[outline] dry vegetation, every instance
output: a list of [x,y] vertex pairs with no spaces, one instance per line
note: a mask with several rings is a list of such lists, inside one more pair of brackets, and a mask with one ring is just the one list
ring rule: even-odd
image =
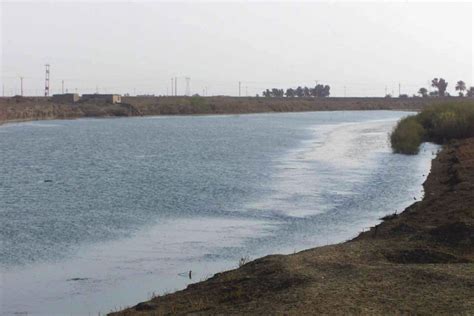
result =
[[432,170],[425,184],[425,198],[409,207],[401,214],[388,216],[385,221],[351,241],[341,244],[311,249],[292,255],[272,255],[245,264],[235,270],[217,274],[209,280],[188,286],[185,290],[155,298],[113,315],[221,314],[251,314],[255,315],[272,314],[372,314],[376,315],[393,314],[454,314],[471,315],[474,311],[474,138],[453,143],[446,147],[433,162]]
[[18,97],[0,97],[0,122],[52,119],[67,119],[85,117],[106,117],[152,115],[184,115],[207,114],[233,114],[271,112],[288,112],[338,110],[420,110],[431,104],[442,102],[443,98],[312,98],[299,98],[213,97],[123,97],[122,104],[111,104],[91,101],[84,103],[80,102],[75,104],[59,103],[52,102],[50,98],[40,97]]
[[0,123],[5,122],[57,119],[70,119],[84,117],[109,117],[132,116],[139,115],[138,111],[128,104],[112,104],[101,102],[91,102],[71,104],[63,103],[58,103],[52,102],[49,98],[39,97],[21,97],[18,96],[10,98],[0,98]]

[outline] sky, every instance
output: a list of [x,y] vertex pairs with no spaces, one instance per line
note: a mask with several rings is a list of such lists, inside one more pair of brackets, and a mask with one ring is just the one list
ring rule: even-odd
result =
[[51,93],[61,93],[63,80],[65,92],[92,93],[148,94],[163,95],[171,93],[171,78],[177,77],[178,95],[186,93],[186,77],[189,77],[190,92],[211,95],[238,95],[241,81],[241,96],[261,94],[265,88],[285,88],[328,83],[331,87],[331,96],[384,96],[386,92],[397,96],[400,90],[402,94],[415,94],[420,87],[430,88],[429,83],[435,76],[448,80],[448,92],[455,94],[454,87],[457,80],[464,80],[468,86],[473,85],[473,5],[470,1],[458,2],[342,2],[338,1],[314,2],[221,2],[81,1],[39,1],[29,2],[0,0],[1,36],[1,82],[4,95],[20,94],[20,77],[23,77],[24,95],[44,95],[45,64],[51,64]]

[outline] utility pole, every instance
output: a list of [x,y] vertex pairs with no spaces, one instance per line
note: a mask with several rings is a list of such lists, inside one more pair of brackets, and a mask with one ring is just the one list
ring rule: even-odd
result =
[[248,98],[248,86],[245,87],[246,91],[246,95]]
[[49,96],[50,88],[50,66],[51,65],[47,64],[45,66],[45,89],[44,93],[45,97],[47,97]]
[[64,80],[62,80],[62,94],[64,94]]
[[20,95],[23,96],[23,77],[20,77],[20,86],[21,90],[20,91]]
[[238,94],[240,98],[241,96],[241,81],[239,81],[239,94]]
[[171,78],[171,94],[169,95],[173,96],[174,94],[174,78]]
[[177,77],[175,77],[175,96],[178,96],[177,89]]
[[401,85],[399,82],[398,86],[399,94],[399,98],[401,94]]
[[190,82],[191,78],[189,77],[187,77],[185,78],[186,82],[186,96],[190,96],[191,92],[190,91]]
[[388,95],[387,94],[387,86],[385,86],[385,92],[384,96]]

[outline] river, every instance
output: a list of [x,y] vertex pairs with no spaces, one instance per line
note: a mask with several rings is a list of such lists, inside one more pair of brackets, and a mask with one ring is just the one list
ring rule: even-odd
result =
[[184,288],[187,284],[205,279],[220,271],[237,267],[241,257],[253,259],[267,254],[290,253],[311,247],[345,241],[378,222],[380,217],[403,209],[423,195],[422,187],[437,147],[426,143],[417,157],[392,154],[388,142],[388,134],[399,119],[412,113],[389,111],[340,111],[330,112],[125,118],[40,121],[0,126],[0,168],[1,264],[0,311],[6,315],[95,315],[138,303],[154,295]]

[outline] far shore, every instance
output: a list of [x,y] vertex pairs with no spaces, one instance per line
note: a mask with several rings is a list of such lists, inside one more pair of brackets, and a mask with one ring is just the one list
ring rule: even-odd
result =
[[101,102],[58,103],[47,97],[0,97],[0,124],[42,120],[66,119],[146,116],[175,115],[204,115],[269,113],[323,111],[387,110],[406,111],[419,111],[430,105],[441,103],[447,99],[453,100],[463,99],[454,97],[446,98],[312,98],[276,98],[254,97],[228,97],[224,96],[202,97],[122,97],[122,102],[114,104]]

